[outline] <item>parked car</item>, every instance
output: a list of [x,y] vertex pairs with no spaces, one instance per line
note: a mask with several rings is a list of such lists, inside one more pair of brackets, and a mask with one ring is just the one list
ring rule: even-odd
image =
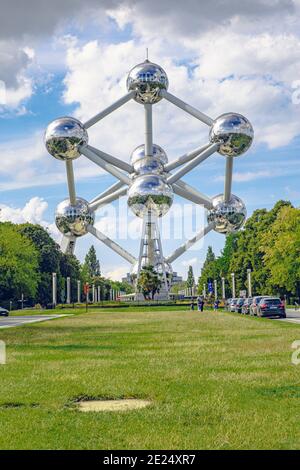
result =
[[235,306],[235,312],[238,313],[242,313],[242,309],[245,299],[243,298],[238,298],[236,303]]
[[0,308],[0,316],[5,316],[6,318],[9,314],[9,311],[1,307]]
[[267,298],[262,298],[258,305],[257,310],[257,316],[261,317],[265,317],[278,316],[282,318],[286,318],[285,306],[281,299],[276,297],[269,297]]
[[230,311],[230,306],[232,299],[233,298],[230,298],[226,300],[225,303],[225,309],[228,311]]
[[247,297],[249,298],[246,298],[242,307],[242,313],[247,315],[250,314],[250,306],[252,302],[252,297]]
[[252,302],[250,306],[250,315],[257,315],[257,308],[260,301],[264,298],[269,297],[267,296],[254,296]]
[[229,311],[231,312],[235,312],[235,306],[238,299],[237,298],[233,298],[233,300],[232,298],[229,306]]

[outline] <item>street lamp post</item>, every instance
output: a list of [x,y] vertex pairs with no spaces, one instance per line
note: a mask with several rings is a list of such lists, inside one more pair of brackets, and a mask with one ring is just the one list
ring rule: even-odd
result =
[[232,296],[234,299],[236,295],[235,284],[235,273],[231,273],[232,281]]
[[66,303],[69,304],[71,303],[71,281],[70,277],[67,277],[67,296]]
[[52,303],[54,307],[56,306],[57,302],[57,275],[54,271],[52,274]]
[[214,280],[214,287],[215,299],[219,298],[218,297],[218,296],[217,293],[218,295],[217,288],[218,288],[217,284],[217,280]]
[[252,297],[252,285],[251,274],[251,270],[249,267],[247,270],[248,287],[248,297]]
[[81,301],[81,281],[79,280],[77,280],[77,303],[80,303]]
[[222,282],[222,297],[224,301],[226,297],[225,288],[225,277],[223,277],[221,278]]

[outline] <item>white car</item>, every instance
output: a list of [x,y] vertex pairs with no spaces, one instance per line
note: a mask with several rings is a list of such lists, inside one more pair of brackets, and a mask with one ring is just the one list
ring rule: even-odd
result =
[[9,314],[9,311],[1,307],[0,308],[0,316],[6,316],[6,318]]

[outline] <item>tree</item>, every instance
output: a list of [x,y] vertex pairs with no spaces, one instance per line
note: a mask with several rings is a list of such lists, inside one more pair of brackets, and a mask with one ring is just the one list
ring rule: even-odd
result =
[[40,278],[38,270],[39,259],[39,255],[32,242],[19,232],[15,225],[6,222],[0,224],[0,300],[19,300],[22,293],[27,300],[34,299]]
[[154,266],[145,266],[141,270],[137,286],[139,292],[142,292],[146,300],[153,299],[155,294],[158,293],[162,283],[161,277],[154,270]]
[[84,282],[93,283],[94,278],[98,276],[101,276],[100,267],[100,263],[98,259],[97,258],[95,247],[92,245],[86,255],[84,263],[82,267],[82,277],[84,281]]
[[264,262],[270,274],[268,281],[268,285],[272,291],[278,291],[281,295],[287,292],[300,298],[300,210],[286,205],[281,207],[274,222],[262,238],[262,244],[261,248],[264,252]]
[[194,273],[193,275],[193,270],[192,266],[189,266],[188,271],[187,282],[187,286],[188,288],[192,288],[195,284]]

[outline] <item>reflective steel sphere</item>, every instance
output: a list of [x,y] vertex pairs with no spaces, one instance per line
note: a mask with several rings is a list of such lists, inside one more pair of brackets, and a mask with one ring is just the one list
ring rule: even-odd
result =
[[154,104],[161,101],[160,90],[164,89],[167,90],[168,86],[168,79],[165,71],[158,65],[147,60],[144,62],[137,65],[129,72],[127,80],[127,87],[128,91],[132,90],[136,91],[135,100],[140,103],[145,104],[145,103]]
[[[158,159],[162,164],[166,164],[168,162],[168,158],[164,150],[159,145],[155,144],[153,144],[153,150],[152,148],[153,158],[154,158]],[[131,164],[133,165],[140,160],[145,158],[145,145],[143,144],[134,149],[131,155]]]
[[80,155],[79,147],[88,143],[88,135],[86,130],[83,126],[81,122],[74,118],[70,117],[64,117],[55,120],[49,124],[44,137],[47,150],[51,155],[60,160],[70,160],[78,158]]
[[157,175],[146,175],[142,176],[138,176],[133,182],[128,191],[128,205],[136,216],[143,217],[148,211],[152,211],[159,217],[165,215],[171,206],[173,201],[173,191],[170,185],[165,182],[163,178]]
[[232,194],[229,202],[227,203],[224,202],[224,195],[220,194],[213,198],[213,207],[208,213],[207,219],[209,223],[214,223],[215,225],[214,230],[219,233],[226,234],[234,232],[241,228],[245,221],[247,214],[245,205],[241,199],[236,196]]
[[138,161],[133,165],[135,173],[139,175],[154,174],[161,174],[164,172],[164,168],[162,164],[158,159],[151,157],[145,157],[145,158]]
[[217,118],[212,125],[209,136],[210,142],[220,144],[218,152],[223,155],[235,157],[240,155],[247,151],[251,145],[254,137],[254,132],[251,123],[242,115],[235,113],[226,113]]
[[57,207],[55,215],[55,222],[58,229],[63,235],[79,237],[86,234],[88,225],[93,225],[95,216],[93,212],[89,209],[87,201],[81,198],[76,198],[76,205],[71,205],[69,199],[62,201]]

